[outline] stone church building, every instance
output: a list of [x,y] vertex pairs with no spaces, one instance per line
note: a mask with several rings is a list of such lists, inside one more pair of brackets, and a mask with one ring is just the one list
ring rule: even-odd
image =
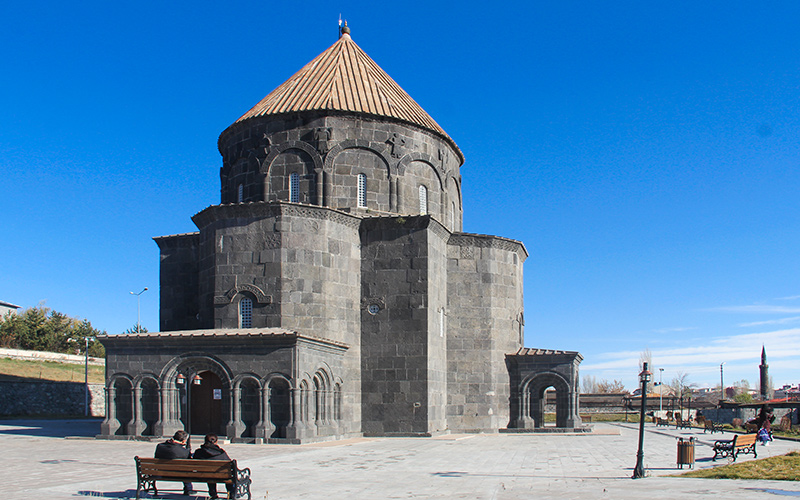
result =
[[523,348],[523,264],[528,255],[522,243],[508,238],[463,232],[460,168],[465,158],[453,139],[354,42],[344,27],[340,39],[223,131],[219,138],[221,201],[192,216],[198,231],[154,238],[160,249],[160,332],[101,337],[107,352],[107,415],[102,427],[103,437],[166,436],[183,427],[195,434],[214,432],[235,441],[295,443],[360,436],[427,436],[444,432],[497,432],[502,429],[536,429],[543,426],[544,392],[549,386],[557,391],[557,427],[580,427],[577,398],[579,353]]

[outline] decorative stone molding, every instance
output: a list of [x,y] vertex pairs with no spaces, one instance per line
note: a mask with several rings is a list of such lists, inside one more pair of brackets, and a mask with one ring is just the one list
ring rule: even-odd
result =
[[267,155],[261,163],[259,170],[262,175],[267,175],[272,163],[280,154],[292,149],[296,149],[306,152],[311,157],[314,164],[314,170],[323,168],[323,163],[322,158],[316,148],[304,141],[289,141],[276,146],[270,147]]
[[449,237],[448,245],[451,245],[463,247],[492,248],[512,252],[516,252],[526,258],[528,255],[527,251],[522,243],[518,241],[494,236],[463,233],[454,233]]
[[201,229],[215,222],[236,219],[252,218],[256,220],[271,217],[276,218],[283,215],[305,217],[331,221],[348,227],[357,228],[361,222],[361,218],[331,208],[312,205],[305,205],[279,201],[267,202],[259,202],[237,203],[211,206],[196,214],[192,218],[195,224]]
[[254,295],[258,304],[268,304],[272,303],[272,297],[265,294],[258,286],[251,284],[240,284],[235,287],[230,289],[224,296],[214,296],[214,304],[228,304],[232,302],[234,298],[238,293],[246,291]]
[[413,152],[403,156],[399,161],[397,171],[399,175],[404,175],[406,167],[413,161],[418,161],[426,163],[429,165],[436,175],[439,182],[439,189],[442,190],[444,189],[443,173],[437,165],[437,163],[433,157],[427,154],[419,152]]
[[390,176],[396,175],[396,161],[392,160],[388,147],[384,147],[381,149],[374,148],[375,144],[363,139],[352,139],[340,142],[330,149],[325,158],[324,165],[324,171],[332,174],[336,157],[343,151],[351,149],[363,149],[372,152],[381,158],[387,167]]

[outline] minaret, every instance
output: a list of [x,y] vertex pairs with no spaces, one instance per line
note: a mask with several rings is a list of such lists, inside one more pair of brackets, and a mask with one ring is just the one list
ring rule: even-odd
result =
[[765,401],[768,399],[769,389],[769,382],[768,367],[765,348],[762,344],[761,363],[759,366],[760,372],[760,391],[761,399]]

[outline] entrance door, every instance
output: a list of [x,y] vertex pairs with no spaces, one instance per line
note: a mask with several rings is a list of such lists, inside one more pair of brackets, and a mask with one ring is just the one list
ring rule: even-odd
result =
[[199,385],[191,384],[191,409],[190,413],[191,421],[190,429],[192,434],[206,434],[211,433],[224,434],[222,427],[222,382],[218,376],[209,370],[199,373],[202,380]]

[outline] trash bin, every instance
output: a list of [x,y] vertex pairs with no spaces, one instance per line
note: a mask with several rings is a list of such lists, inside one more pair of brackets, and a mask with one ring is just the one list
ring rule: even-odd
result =
[[694,438],[692,437],[687,440],[678,437],[677,458],[677,465],[682,469],[683,465],[687,465],[692,469],[695,461]]

